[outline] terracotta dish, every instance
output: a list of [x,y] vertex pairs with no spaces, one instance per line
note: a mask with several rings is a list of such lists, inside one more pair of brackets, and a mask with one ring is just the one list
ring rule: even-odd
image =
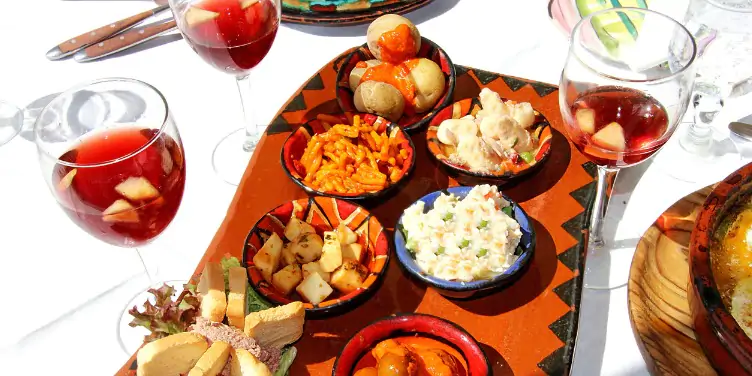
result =
[[748,164],[735,172],[718,184],[706,200],[696,222],[690,241],[690,276],[692,287],[689,297],[694,326],[699,341],[707,357],[719,373],[725,375],[752,375],[752,341],[733,316],[725,303],[719,288],[719,280],[723,275],[715,273],[711,260],[716,259],[725,233],[722,226],[735,220],[742,207],[749,205],[749,201],[752,197],[752,164]]
[[332,376],[351,376],[360,360],[375,346],[383,340],[414,335],[435,339],[455,349],[457,354],[464,357],[459,361],[467,365],[467,376],[487,376],[492,374],[491,366],[485,354],[475,339],[463,329],[453,323],[435,316],[420,314],[401,314],[394,316],[383,318],[360,330],[349,340],[336,360],[332,372]]
[[[248,269],[249,281],[253,288],[272,303],[281,305],[296,301],[304,301],[306,312],[312,317],[317,317],[344,312],[353,308],[375,292],[380,285],[389,263],[390,245],[381,223],[365,209],[353,203],[345,201],[320,197],[312,197],[307,199],[301,199],[285,203],[268,212],[253,226],[246,239],[243,254],[243,265]],[[367,275],[361,287],[347,294],[335,292],[325,300],[317,304],[306,303],[294,290],[291,295],[285,295],[265,280],[252,260],[272,233],[276,233],[280,238],[284,237],[285,224],[289,222],[293,215],[314,227],[320,237],[325,231],[330,231],[343,224],[356,233],[358,237],[357,241],[365,251],[361,262],[367,269]]]
[[362,122],[375,126],[379,133],[384,132],[388,135],[394,134],[400,150],[405,150],[407,155],[401,166],[401,176],[396,182],[392,182],[382,189],[377,191],[371,191],[353,194],[347,193],[340,193],[316,189],[308,185],[304,180],[306,173],[305,168],[298,163],[303,155],[308,143],[313,135],[326,132],[336,119],[343,124],[351,124],[354,114],[349,114],[325,117],[332,118],[329,122],[317,118],[302,125],[289,135],[281,150],[281,164],[288,177],[296,184],[302,188],[309,194],[353,200],[372,199],[382,196],[393,190],[405,182],[414,169],[415,165],[415,148],[410,137],[397,125],[375,115],[369,114],[358,114]]
[[[451,103],[455,87],[456,74],[454,66],[445,51],[433,42],[422,36],[420,49],[416,57],[429,59],[436,63],[441,69],[444,74],[446,81],[444,92],[432,109],[424,113],[412,114],[406,112],[395,122],[408,132],[416,131],[426,125],[438,112],[442,108]],[[337,73],[337,84],[336,99],[342,110],[346,112],[357,112],[353,98],[354,94],[350,86],[350,74],[359,62],[364,62],[375,58],[365,43],[352,51],[344,60]]]
[[440,124],[446,119],[458,119],[468,115],[475,115],[481,107],[478,98],[468,98],[454,103],[440,111],[436,115],[430,122],[426,137],[429,154],[453,175],[465,176],[474,182],[481,181],[500,183],[506,183],[539,170],[551,154],[551,145],[552,135],[549,122],[543,115],[536,111],[536,118],[529,132],[538,139],[538,146],[534,153],[534,160],[529,163],[522,160],[517,163],[504,163],[505,168],[500,170],[487,172],[478,172],[472,171],[465,166],[456,164],[449,161],[449,146],[442,144],[437,137],[437,131]]

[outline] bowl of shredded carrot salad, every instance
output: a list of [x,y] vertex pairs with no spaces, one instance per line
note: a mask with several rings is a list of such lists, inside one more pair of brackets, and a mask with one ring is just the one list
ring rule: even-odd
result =
[[396,124],[376,115],[347,113],[340,115],[321,115],[297,128],[284,143],[281,154],[281,162],[286,173],[294,182],[310,194],[347,199],[366,199],[381,196],[392,190],[405,181],[414,168],[415,160],[414,146],[409,136]]

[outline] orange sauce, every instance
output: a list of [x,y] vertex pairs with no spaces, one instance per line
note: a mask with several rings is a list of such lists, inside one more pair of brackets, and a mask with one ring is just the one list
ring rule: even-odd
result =
[[[430,338],[418,336],[407,336],[392,338],[400,344],[417,351],[429,349],[433,349],[444,350],[456,359],[461,367],[463,372],[460,376],[466,376],[468,373],[468,366],[466,361],[460,352],[453,347],[441,341]],[[369,350],[357,363],[353,373],[354,374],[358,371],[370,367],[376,367],[377,361]],[[420,376],[429,376],[430,374],[423,369],[419,369],[417,375]]]
[[404,63],[396,65],[385,62],[379,65],[367,69],[361,78],[361,82],[372,81],[377,81],[386,83],[391,85],[398,89],[407,103],[412,104],[414,101],[416,88],[414,83],[409,79],[408,75],[415,64],[407,65],[409,61]]
[[411,55],[415,52],[416,44],[410,29],[406,24],[400,24],[393,30],[382,33],[377,43],[381,50],[381,59],[382,61],[394,64],[398,64],[411,57]]

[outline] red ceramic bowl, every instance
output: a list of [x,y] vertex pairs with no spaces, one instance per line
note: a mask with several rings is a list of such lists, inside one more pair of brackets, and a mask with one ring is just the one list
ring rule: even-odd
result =
[[355,115],[359,115],[362,122],[377,126],[378,131],[386,130],[387,134],[397,132],[395,136],[400,145],[400,149],[406,150],[408,155],[402,167],[402,175],[399,180],[378,191],[355,194],[340,193],[317,190],[309,186],[304,182],[305,170],[298,162],[303,155],[308,142],[314,134],[322,133],[327,130],[323,121],[317,118],[297,128],[286,140],[281,151],[281,163],[285,172],[292,181],[305,190],[308,194],[327,196],[341,199],[358,200],[370,199],[382,196],[393,190],[404,183],[415,168],[415,148],[410,137],[397,125],[381,117],[371,114],[354,114],[348,113],[340,115],[329,115],[338,119],[344,124],[352,124],[349,118]]
[[706,200],[697,220],[690,239],[690,265],[691,291],[689,297],[695,332],[706,355],[716,370],[723,375],[752,375],[752,341],[746,334],[731,315],[722,301],[711,266],[711,250],[715,241],[714,234],[718,226],[727,215],[732,215],[735,205],[747,203],[752,195],[752,164],[748,164],[720,182]]
[[480,183],[486,183],[499,184],[506,183],[539,170],[550,154],[551,148],[552,135],[549,122],[543,115],[536,111],[535,123],[531,127],[533,136],[538,137],[539,145],[534,154],[534,160],[529,163],[521,160],[516,164],[511,162],[502,170],[485,173],[476,172],[472,171],[465,166],[450,162],[447,147],[438,140],[437,132],[440,125],[446,119],[458,119],[469,114],[475,115],[481,108],[479,98],[475,98],[469,98],[456,102],[440,111],[430,122],[426,137],[429,154],[461,182],[473,185]]
[[[455,87],[456,74],[454,65],[444,50],[423,36],[420,50],[417,55],[418,58],[427,58],[437,63],[445,75],[446,81],[444,94],[430,111],[420,114],[411,114],[405,113],[396,123],[409,132],[416,131],[424,126],[444,107],[451,103]],[[349,80],[350,73],[355,67],[358,62],[374,59],[367,45],[363,44],[351,52],[344,60],[337,73],[337,84],[336,99],[342,110],[346,112],[356,112],[353,98],[354,92],[350,89]]]
[[349,340],[336,360],[332,372],[332,376],[352,376],[353,370],[361,358],[380,341],[401,336],[416,334],[421,334],[441,341],[452,346],[462,354],[468,366],[468,376],[487,376],[492,375],[491,366],[485,354],[476,340],[463,329],[455,324],[441,318],[429,315],[417,314],[401,314],[381,319],[362,329]]
[[358,235],[358,241],[367,251],[362,264],[368,268],[369,274],[362,287],[348,294],[341,294],[335,291],[328,299],[316,305],[304,302],[308,318],[316,318],[345,312],[361,303],[375,292],[380,285],[386,272],[390,257],[390,244],[383,227],[378,220],[362,207],[353,203],[341,200],[321,197],[313,197],[285,203],[268,212],[253,226],[244,244],[243,265],[247,268],[250,283],[255,290],[274,304],[283,305],[295,301],[304,301],[294,292],[289,296],[285,296],[263,278],[260,272],[253,263],[253,258],[268,237],[273,231],[284,240],[284,226],[294,216],[311,224],[319,235],[336,228],[343,222]]

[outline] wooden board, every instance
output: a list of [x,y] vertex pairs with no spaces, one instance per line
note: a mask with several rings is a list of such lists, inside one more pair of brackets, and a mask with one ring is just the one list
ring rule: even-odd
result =
[[716,374],[695,338],[687,292],[689,281],[688,249],[690,236],[696,218],[706,198],[712,192],[712,187],[706,187],[685,197],[666,210],[646,232],[638,243],[631,267],[628,288],[630,319],[641,351],[652,373],[656,375],[696,376],[707,376]]
[[[552,155],[539,171],[513,186],[503,187],[503,192],[518,203],[533,220],[537,239],[535,255],[528,268],[518,281],[504,291],[473,300],[450,300],[421,284],[407,278],[395,257],[389,266],[382,287],[366,302],[343,315],[321,320],[306,320],[304,337],[296,344],[298,355],[290,375],[330,375],[335,359],[351,336],[374,320],[400,312],[419,312],[439,316],[460,325],[479,341],[493,368],[493,375],[564,375],[569,373],[576,339],[588,219],[595,192],[595,166],[579,153],[563,134],[564,125],[560,113],[556,86],[456,65],[456,83],[454,101],[476,97],[483,87],[488,87],[508,99],[528,102],[548,119],[552,128]],[[196,270],[200,272],[207,261],[217,261],[228,253],[240,258],[244,241],[255,222],[267,211],[286,201],[306,197],[306,193],[286,176],[280,164],[281,145],[295,128],[322,113],[331,114],[340,112],[336,99],[336,74],[348,50],[325,66],[291,96],[267,129],[241,181],[226,217]],[[446,175],[428,154],[425,129],[411,134],[416,150],[416,169],[404,186],[395,194],[366,206],[387,229],[391,242],[391,232],[403,210],[425,194],[457,184],[455,180]],[[132,374],[137,367],[132,357],[121,369],[120,374]]]

